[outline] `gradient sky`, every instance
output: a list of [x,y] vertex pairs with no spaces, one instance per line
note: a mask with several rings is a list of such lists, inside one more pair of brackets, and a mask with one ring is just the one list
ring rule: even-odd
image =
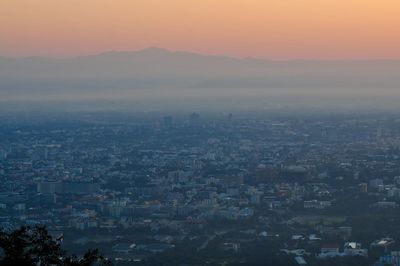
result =
[[294,59],[298,58],[321,59],[351,59],[400,58],[400,0],[395,0],[0,0],[0,56],[25,56],[29,55],[64,56],[91,54],[113,50],[137,50],[151,46],[161,47],[172,50],[183,50],[211,54],[218,54],[242,57],[256,57],[276,59]]

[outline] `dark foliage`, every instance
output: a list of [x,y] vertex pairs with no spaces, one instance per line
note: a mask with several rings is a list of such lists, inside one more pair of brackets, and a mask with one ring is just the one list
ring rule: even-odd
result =
[[0,259],[0,265],[8,266],[9,265],[38,265],[45,266],[50,265],[59,266],[81,266],[104,265],[111,265],[111,263],[99,254],[98,250],[88,250],[83,257],[79,258],[75,256],[67,256],[65,251],[61,249],[60,243],[60,239],[54,240],[48,233],[47,229],[43,226],[38,226],[33,228],[29,227],[22,227],[11,232],[1,231],[0,234],[0,248],[3,254]]

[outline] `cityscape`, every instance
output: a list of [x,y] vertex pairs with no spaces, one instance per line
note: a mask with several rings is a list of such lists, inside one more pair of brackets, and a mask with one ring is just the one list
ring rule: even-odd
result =
[[143,116],[127,113],[82,113],[50,115],[44,118],[19,115],[2,116],[0,135],[0,200],[1,226],[10,230],[22,225],[35,226],[43,223],[54,238],[59,239],[68,251],[80,254],[88,248],[97,247],[117,265],[155,265],[168,261],[167,265],[266,265],[347,265],[397,265],[400,260],[399,231],[400,173],[399,161],[400,119],[394,114],[358,115],[306,115],[302,116],[250,114],[237,115],[232,113],[208,114],[194,112],[183,115],[150,114]]
[[0,266],[400,266],[400,0],[395,0],[116,0],[0,0]]

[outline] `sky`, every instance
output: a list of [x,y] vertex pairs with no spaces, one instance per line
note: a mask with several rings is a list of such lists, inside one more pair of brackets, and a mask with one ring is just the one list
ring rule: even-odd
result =
[[254,57],[280,60],[295,59],[400,59],[400,0],[395,0],[0,0],[0,55],[16,57],[27,56],[40,56],[63,57],[100,53],[107,51],[122,51],[138,50],[148,47],[159,47],[175,51],[180,50],[208,54],[214,54],[238,57]]

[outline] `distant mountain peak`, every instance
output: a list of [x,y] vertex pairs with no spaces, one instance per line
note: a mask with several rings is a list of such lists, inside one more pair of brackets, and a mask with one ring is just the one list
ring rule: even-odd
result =
[[87,56],[81,56],[77,58],[94,57],[112,57],[116,56],[119,57],[141,55],[149,56],[154,55],[158,56],[173,53],[170,51],[162,48],[154,47],[150,47],[140,50],[133,51],[115,50],[109,51],[98,54],[91,55]]
[[168,50],[163,48],[155,47],[149,47],[138,51],[136,51],[140,53],[140,52],[157,53],[170,53],[172,52]]

